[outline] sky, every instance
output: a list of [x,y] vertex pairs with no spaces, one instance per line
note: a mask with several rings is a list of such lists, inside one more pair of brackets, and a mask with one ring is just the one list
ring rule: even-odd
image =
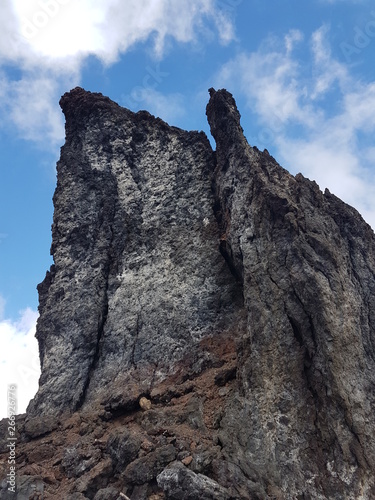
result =
[[189,130],[205,130],[214,148],[205,115],[209,87],[226,88],[234,95],[242,117],[242,125],[249,144],[269,151],[285,169],[317,181],[322,191],[326,188],[357,209],[371,226],[375,228],[375,6],[371,0],[1,0],[0,8],[0,418],[7,417],[7,385],[18,384],[18,413],[23,412],[36,391],[40,372],[37,343],[34,337],[38,302],[36,285],[42,281],[52,262],[50,252],[53,211],[52,198],[56,183],[55,167],[64,138],[64,120],[58,103],[61,95],[78,85],[90,91],[100,92],[133,111],[145,109],[173,125]]

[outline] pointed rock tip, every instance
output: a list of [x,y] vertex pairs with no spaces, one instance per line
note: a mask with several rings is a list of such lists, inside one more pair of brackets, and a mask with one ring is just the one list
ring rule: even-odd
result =
[[87,91],[81,87],[77,86],[69,91],[64,93],[60,99],[59,103],[61,108],[63,109],[65,104],[70,101],[84,98],[84,96],[89,94],[92,92]]
[[217,142],[219,138],[222,134],[227,135],[227,138],[232,137],[233,134],[238,135],[238,133],[243,134],[242,128],[240,124],[240,118],[241,116],[237,108],[237,106],[232,94],[225,89],[216,90],[213,88],[209,88],[210,99],[207,105],[206,112],[207,118],[211,129],[211,133]]
[[87,91],[81,87],[77,86],[62,96],[59,102],[60,106],[62,110],[65,115],[72,113],[75,114],[80,111],[84,108],[91,109],[95,106],[102,107],[112,105],[119,106],[108,98],[102,95],[104,94]]

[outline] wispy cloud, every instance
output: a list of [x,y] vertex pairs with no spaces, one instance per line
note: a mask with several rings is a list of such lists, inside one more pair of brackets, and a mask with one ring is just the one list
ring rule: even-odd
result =
[[38,314],[29,308],[21,312],[18,322],[4,319],[0,319],[0,340],[1,344],[0,363],[0,419],[7,417],[7,390],[9,384],[17,384],[18,402],[18,413],[24,413],[30,400],[35,394],[37,390],[40,373],[39,356],[37,342],[34,336]]
[[249,107],[255,114],[259,125],[258,146],[270,148],[281,163],[293,172],[301,171],[305,175],[316,180],[322,189],[326,187],[359,210],[370,224],[375,228],[375,178],[374,173],[375,159],[372,137],[375,127],[375,82],[362,82],[351,74],[348,67],[333,57],[329,42],[329,28],[323,25],[308,40],[310,55],[309,61],[304,63],[296,54],[295,47],[305,43],[301,33],[294,31],[287,34],[282,42],[269,39],[256,52],[239,54],[236,58],[225,64],[217,78],[219,85],[223,85],[242,93],[245,97]]
[[[166,41],[172,39],[180,43],[195,43],[200,36],[206,36],[210,25],[216,26],[216,35],[222,44],[228,43],[235,36],[230,17],[224,10],[219,8],[216,0],[161,0],[157,1],[143,0],[124,2],[120,0],[51,0],[47,2],[40,0],[11,0],[0,5],[0,64],[5,68],[0,75],[0,95],[2,99],[0,124],[16,126],[21,137],[43,145],[48,144],[55,148],[63,139],[63,121],[56,104],[61,94],[79,83],[81,69],[87,56],[95,56],[106,66],[116,62],[121,55],[140,42],[151,41],[155,60],[160,59],[168,47]],[[174,102],[180,107],[174,96]],[[11,69],[16,69],[15,76]]]
[[136,43],[147,40],[152,33],[155,52],[162,55],[166,38],[173,37],[176,41],[185,43],[193,40],[202,30],[206,20],[210,18],[215,21],[220,39],[224,42],[233,36],[230,22],[221,9],[217,9],[216,0],[190,0],[188,4],[185,0],[141,0],[124,2],[120,0],[80,0],[76,1],[72,0],[43,2],[43,0],[12,0],[13,11],[19,35],[28,42],[19,47],[19,52],[26,51],[29,59],[32,53],[36,58],[43,57],[47,64],[60,58],[60,65],[64,58],[75,58],[74,62],[88,55],[97,55],[106,65],[116,61],[120,55]]
[[2,101],[0,108],[3,113],[17,128],[18,132],[23,138],[37,143],[46,147],[54,146],[60,143],[64,137],[64,125],[61,113],[57,105],[60,85],[51,76],[48,72],[44,75],[37,75],[33,72],[26,75],[21,79],[17,81],[6,81],[6,87],[5,92],[7,98]]

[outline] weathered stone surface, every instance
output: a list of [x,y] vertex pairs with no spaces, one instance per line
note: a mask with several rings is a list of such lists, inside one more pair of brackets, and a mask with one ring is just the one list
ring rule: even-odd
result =
[[142,438],[141,436],[130,431],[126,431],[120,432],[118,431],[111,435],[107,443],[107,451],[111,457],[115,472],[120,472],[124,470],[128,464],[132,462],[137,458],[142,442]]
[[217,226],[213,211],[214,200],[210,185],[215,159],[205,134],[172,128],[145,112],[133,113],[118,106],[107,98],[76,89],[60,99],[66,118],[66,139],[57,168],[58,181],[54,199],[55,207],[52,252],[55,264],[40,287],[40,316],[37,332],[41,355],[42,373],[38,394],[28,409],[29,418],[37,414],[56,414],[77,409],[93,402],[109,403],[126,397],[129,387],[134,386],[139,394],[150,391],[155,383],[172,371],[175,363],[198,347],[199,341],[206,336],[235,328],[236,314],[241,296],[217,248]]
[[162,487],[166,494],[166,499],[194,500],[198,499],[203,500],[227,500],[230,498],[229,493],[216,482],[204,475],[195,473],[191,471],[181,463],[177,462],[167,468],[157,476],[158,485]]
[[[292,499],[375,499],[375,239],[373,231],[352,208],[301,175],[291,176],[268,154],[246,144],[234,98],[224,90],[211,89],[207,115],[217,147],[214,153],[204,134],[176,129],[144,112],[133,114],[104,97],[78,88],[62,97],[61,104],[66,117],[66,139],[58,166],[52,249],[54,264],[39,288],[40,314],[37,330],[42,367],[39,392],[24,415],[17,419],[17,471],[22,481],[39,477],[46,498],[120,498],[161,500],[165,498]],[[7,477],[6,439],[0,438],[0,479]]]
[[[374,480],[375,460],[375,369],[375,240],[373,232],[356,211],[328,192],[322,193],[316,184],[300,175],[294,177],[280,167],[266,151],[262,153],[246,143],[240,124],[240,117],[231,95],[225,91],[213,92],[207,108],[208,119],[217,145],[217,164],[215,172],[215,186],[219,204],[218,217],[221,227],[223,251],[243,283],[245,305],[248,315],[248,332],[240,349],[241,360],[239,368],[241,398],[235,396],[222,421],[221,439],[226,453],[237,463],[248,478],[254,469],[254,479],[264,485],[273,484],[294,498],[308,491],[313,497],[342,498],[357,497],[364,493],[369,497]],[[238,426],[238,416],[247,426]]]
[[68,477],[72,477],[76,478],[82,475],[91,469],[100,461],[101,455],[99,449],[88,449],[80,443],[77,443],[77,445],[65,449],[61,465],[64,472]]
[[137,485],[141,485],[147,483],[156,478],[157,475],[171,462],[176,458],[176,450],[173,445],[170,444],[159,447],[156,451],[151,452],[144,457],[139,458],[128,465],[124,472],[124,476],[129,483]]
[[[9,421],[8,419],[2,419],[0,422],[0,453],[5,453],[8,449],[9,441],[8,439],[9,435],[8,431]],[[15,417],[15,424],[16,430],[15,428],[16,433],[14,437],[17,439],[20,439],[20,430],[24,425],[26,414],[22,414]]]
[[97,491],[95,495],[94,500],[117,500],[122,497],[119,496],[120,492],[116,489],[113,487],[106,487],[108,488],[103,488]]
[[0,488],[0,500],[8,500],[13,498],[17,498],[17,500],[26,500],[43,498],[44,484],[42,478],[38,476],[27,475],[17,476],[16,485],[16,494],[13,493],[13,490],[9,490],[9,484],[6,483],[6,481],[2,481]]

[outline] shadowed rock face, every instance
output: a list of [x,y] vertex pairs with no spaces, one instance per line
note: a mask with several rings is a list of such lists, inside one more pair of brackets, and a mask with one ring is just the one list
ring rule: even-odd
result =
[[[228,454],[245,473],[264,484],[266,479],[294,498],[306,491],[314,498],[329,498],[360,497],[373,481],[375,466],[375,370],[375,244],[374,233],[357,212],[327,191],[323,194],[315,183],[306,179],[300,174],[294,177],[280,167],[268,153],[251,148],[244,138],[234,100],[228,92],[220,91],[213,94],[207,108],[208,119],[217,145],[217,163],[215,171],[216,196],[220,202],[219,218],[225,251],[243,281],[243,287],[248,329],[239,352],[239,388],[242,406],[229,407],[222,423],[221,439]],[[241,408],[249,425],[233,426],[235,415]]]
[[52,251],[55,263],[39,288],[40,316],[37,329],[42,369],[39,391],[18,423],[21,455],[19,488],[25,495],[31,479],[40,483],[48,498],[118,499],[122,495],[139,499],[357,498],[375,498],[375,236],[357,211],[304,177],[289,175],[268,153],[249,146],[243,134],[235,101],[227,91],[210,89],[207,116],[217,147],[213,153],[205,134],[174,129],[146,112],[132,113],[102,96],[77,88],[62,97],[61,106],[66,118],[66,139],[58,165]]

